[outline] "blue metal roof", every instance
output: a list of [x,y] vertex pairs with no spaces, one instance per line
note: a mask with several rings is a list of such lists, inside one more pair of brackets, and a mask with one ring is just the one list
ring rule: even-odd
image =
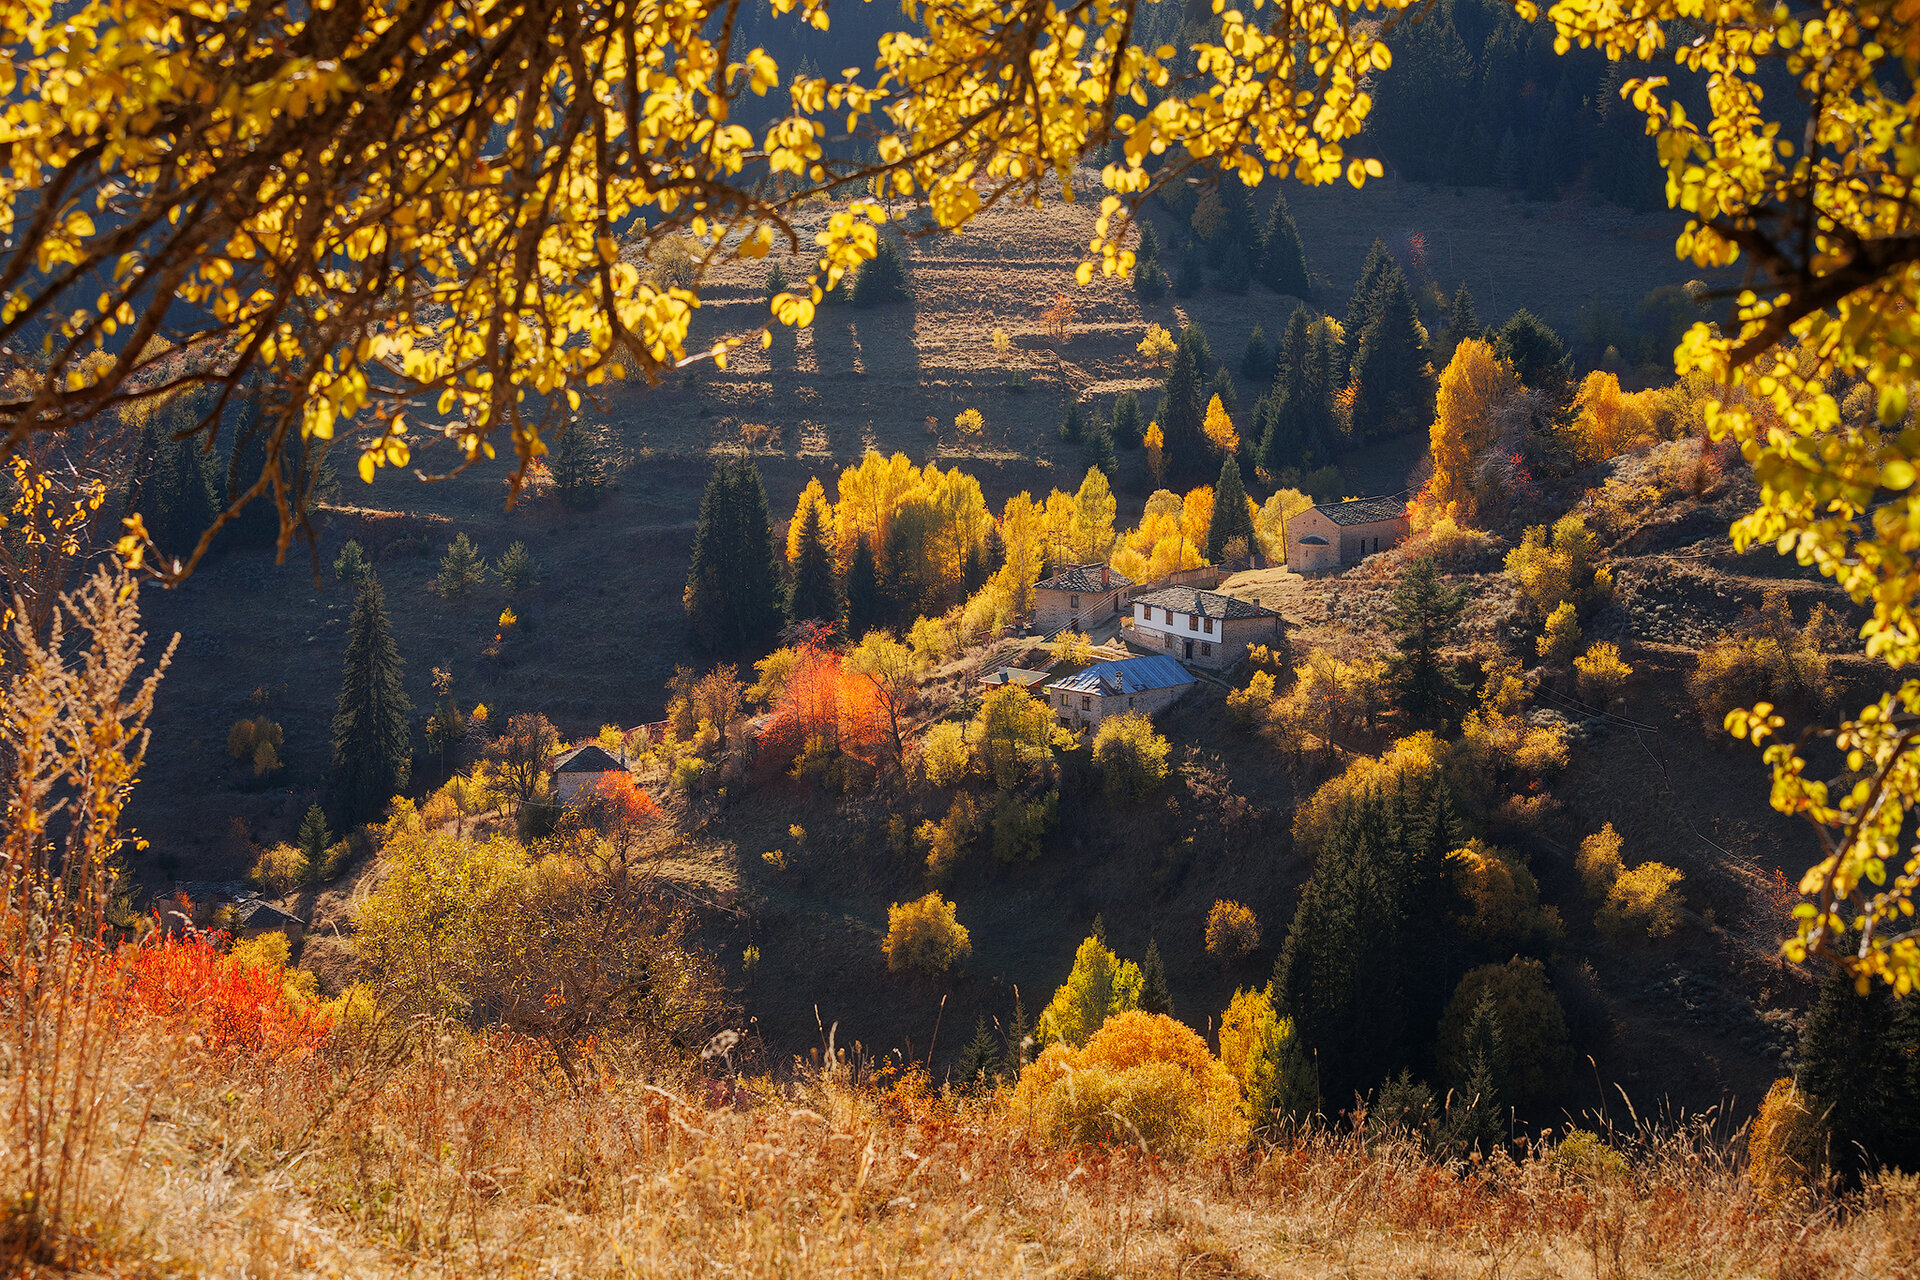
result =
[[1196,683],[1196,678],[1172,658],[1161,656],[1144,656],[1098,664],[1049,685],[1050,689],[1110,696],[1117,694],[1132,694]]

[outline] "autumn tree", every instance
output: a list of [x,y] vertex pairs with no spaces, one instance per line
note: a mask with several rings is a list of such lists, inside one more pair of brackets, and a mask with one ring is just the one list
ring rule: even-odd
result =
[[757,467],[744,458],[724,457],[717,460],[702,501],[683,603],[695,634],[707,649],[737,650],[763,645],[772,640],[780,623],[779,580],[773,557],[772,534],[767,498]]
[[908,645],[900,643],[888,630],[869,631],[845,656],[847,670],[866,680],[885,715],[891,740],[891,758],[896,764],[904,758],[905,715],[916,699],[923,666]]
[[1115,520],[1117,505],[1107,475],[1097,468],[1089,468],[1074,498],[1069,554],[1074,563],[1102,563],[1106,561],[1115,539]]
[[411,765],[410,703],[402,686],[403,665],[384,607],[384,594],[377,577],[369,573],[361,586],[348,626],[348,641],[343,660],[342,681],[332,725],[333,756],[330,783],[333,806],[345,825],[371,821],[406,784]]
[[512,813],[517,816],[544,795],[549,767],[561,746],[560,735],[553,724],[539,713],[524,712],[508,717],[505,733],[497,737],[488,745],[486,755],[494,770]]
[[1429,434],[1433,471],[1423,499],[1439,511],[1452,510],[1460,523],[1483,521],[1482,504],[1498,495],[1480,471],[1485,454],[1498,442],[1498,420],[1502,408],[1519,389],[1519,381],[1486,341],[1468,337],[1457,345],[1438,383],[1435,414]]
[[1132,962],[1123,960],[1108,949],[1097,920],[1094,933],[1079,945],[1067,981],[1058,989],[1036,1023],[1041,1039],[1082,1046],[1111,1016],[1139,1008],[1143,984],[1140,968]]

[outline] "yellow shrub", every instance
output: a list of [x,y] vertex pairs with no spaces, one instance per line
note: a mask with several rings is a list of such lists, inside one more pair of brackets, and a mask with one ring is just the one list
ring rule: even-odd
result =
[[978,805],[970,794],[963,792],[956,796],[944,819],[937,823],[930,820],[922,822],[915,835],[928,850],[925,861],[929,873],[937,881],[944,881],[963,858],[981,828]]
[[1101,772],[1108,799],[1117,802],[1139,802],[1167,778],[1170,747],[1167,739],[1157,733],[1146,715],[1135,711],[1103,719],[1095,735],[1091,754],[1094,763]]
[[1221,1017],[1219,1033],[1220,1063],[1239,1084],[1244,1112],[1250,1123],[1258,1127],[1275,1119],[1310,1115],[1318,1105],[1317,1085],[1312,1062],[1297,1034],[1292,1020],[1277,1014],[1270,985],[1261,989],[1237,990]]
[[1539,657],[1553,666],[1562,666],[1574,658],[1582,638],[1575,607],[1571,602],[1562,602],[1553,608],[1546,620],[1543,633],[1536,641],[1536,649]]
[[1260,926],[1254,911],[1239,902],[1224,899],[1215,901],[1209,913],[1205,930],[1206,948],[1209,954],[1228,960],[1238,960],[1249,954],[1258,946],[1261,934]]
[[292,845],[283,843],[273,845],[262,851],[250,871],[250,879],[266,894],[276,897],[286,894],[302,882],[306,874],[306,861],[303,853]]
[[1493,535],[1477,529],[1460,527],[1451,516],[1441,516],[1429,526],[1424,549],[1444,568],[1457,568],[1472,562],[1493,549],[1498,544]]
[[956,722],[946,721],[930,726],[922,741],[920,755],[922,766],[930,783],[942,787],[951,786],[964,776],[969,759],[964,726]]
[[1321,785],[1308,802],[1297,810],[1292,828],[1295,845],[1310,856],[1316,855],[1330,830],[1334,818],[1344,802],[1376,789],[1391,790],[1436,770],[1444,757],[1445,745],[1429,730],[1398,740],[1382,756],[1357,758],[1342,772]]
[[1576,867],[1587,895],[1596,902],[1603,902],[1624,870],[1621,852],[1622,840],[1609,821],[1601,830],[1584,837],[1576,856]]
[[1226,712],[1229,722],[1236,728],[1245,729],[1259,724],[1266,718],[1274,697],[1275,681],[1273,675],[1263,670],[1256,670],[1245,688],[1230,692],[1226,700]]
[[889,909],[889,931],[882,945],[891,970],[911,969],[937,975],[971,955],[970,937],[966,928],[958,923],[955,905],[934,892],[908,904],[893,903]]
[[1176,1161],[1209,1149],[1220,1150],[1244,1143],[1249,1128],[1241,1110],[1239,1086],[1196,1033],[1168,1017],[1133,1010],[1115,1015],[1081,1049],[1061,1042],[1050,1046],[1022,1072],[1013,1098],[1012,1117],[1044,1141],[1063,1146],[1094,1143],[1143,1147],[1159,1157]]
[[1646,937],[1656,939],[1672,933],[1680,924],[1681,898],[1677,888],[1683,880],[1682,873],[1666,864],[1650,861],[1618,875],[1596,917],[1596,926],[1612,937],[1621,938],[1643,932]]
[[1562,929],[1557,913],[1540,905],[1537,880],[1519,860],[1476,839],[1448,854],[1447,865],[1454,887],[1467,908],[1460,921],[1463,931],[1474,940],[1496,948],[1518,946],[1533,938],[1558,936]]
[[1751,1183],[1761,1200],[1771,1207],[1784,1207],[1801,1191],[1825,1174],[1827,1136],[1824,1123],[1790,1078],[1775,1080],[1750,1128],[1748,1138],[1748,1170]]
[[939,666],[949,660],[957,650],[958,639],[953,625],[944,618],[922,617],[915,621],[909,634],[909,641],[917,661],[927,667]]
[[1138,1008],[1144,981],[1140,968],[1132,962],[1120,960],[1097,935],[1085,938],[1076,951],[1075,961],[1067,981],[1056,991],[1037,1023],[1041,1038],[1082,1046],[1111,1017]]
[[1136,348],[1137,352],[1149,363],[1157,365],[1165,362],[1174,352],[1176,345],[1172,336],[1166,328],[1156,323],[1149,323],[1143,338]]
[[1604,708],[1619,696],[1634,668],[1622,661],[1617,644],[1601,641],[1590,645],[1584,654],[1574,660],[1578,692],[1582,699]]

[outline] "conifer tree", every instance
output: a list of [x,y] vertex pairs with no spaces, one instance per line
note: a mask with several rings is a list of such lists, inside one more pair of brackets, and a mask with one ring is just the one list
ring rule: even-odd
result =
[[1120,395],[1113,404],[1111,434],[1114,443],[1120,447],[1135,448],[1140,447],[1144,429],[1137,396],[1130,391]]
[[1465,691],[1439,658],[1440,649],[1451,640],[1465,605],[1464,589],[1448,589],[1440,579],[1434,559],[1431,555],[1419,557],[1408,566],[1391,596],[1388,629],[1395,637],[1401,654],[1395,663],[1395,675],[1403,706],[1415,715],[1433,717],[1447,714]]
[[347,826],[376,819],[388,801],[405,787],[410,771],[411,736],[408,721],[410,705],[402,684],[403,665],[384,608],[384,595],[377,576],[369,572],[364,579],[349,623],[341,686],[332,727],[333,754],[330,787],[334,812]]
[[1217,562],[1222,559],[1225,547],[1236,538],[1242,539],[1249,552],[1258,545],[1237,458],[1229,455],[1223,462],[1215,488],[1214,502],[1207,535],[1207,556],[1209,561]]
[[1852,1177],[1876,1166],[1913,1170],[1920,1167],[1920,1005],[1911,997],[1899,998],[1879,983],[1865,996],[1858,995],[1850,978],[1837,970],[1830,975],[1801,1032],[1799,1084],[1825,1116],[1831,1137],[1829,1154],[1839,1171]]
[[888,303],[912,300],[913,292],[906,256],[895,236],[885,234],[879,238],[875,257],[861,265],[851,291],[851,301],[856,307],[867,308]]
[[1496,355],[1508,364],[1526,387],[1547,393],[1563,406],[1571,402],[1573,387],[1571,357],[1565,345],[1553,330],[1523,307],[1511,316],[1494,335],[1493,342]]
[[1404,276],[1396,266],[1389,267],[1378,289],[1351,373],[1355,389],[1353,408],[1353,433],[1357,440],[1371,441],[1407,431],[1428,429],[1433,418],[1434,386],[1426,338]]
[[333,842],[321,805],[315,804],[308,809],[295,839],[305,864],[305,878],[310,883],[317,883],[324,871],[328,849]]
[[540,566],[524,543],[517,540],[512,543],[496,565],[495,573],[503,589],[510,595],[519,595],[536,589],[539,585]]
[[1083,460],[1088,468],[1096,469],[1103,473],[1110,486],[1118,483],[1118,463],[1112,433],[1103,419],[1095,417],[1083,440]]
[[992,1089],[997,1082],[1004,1063],[1002,1048],[989,1029],[984,1015],[976,1015],[976,1031],[957,1059],[953,1071],[953,1079],[963,1089],[975,1088]]
[[1236,240],[1228,244],[1216,274],[1216,285],[1225,292],[1235,295],[1244,295],[1250,286],[1252,278],[1252,271],[1244,247]]
[[1240,368],[1242,376],[1254,381],[1269,380],[1273,375],[1273,353],[1260,326],[1256,325],[1250,333],[1242,355]]
[[147,531],[161,551],[170,557],[183,558],[192,551],[217,514],[213,493],[202,455],[194,439],[173,439],[170,425],[180,414],[170,405],[147,417],[137,452],[133,478],[127,494],[126,510],[140,513]]
[[1207,398],[1194,344],[1184,340],[1177,344],[1170,362],[1160,409],[1155,416],[1164,436],[1163,448],[1168,474],[1183,481],[1203,474],[1210,454],[1203,428]]
[[1151,939],[1141,965],[1142,984],[1138,1007],[1144,1012],[1171,1017],[1174,1011],[1161,955],[1157,946],[1157,940]]
[[1505,1096],[1507,1067],[1503,1030],[1492,993],[1483,992],[1466,1030],[1465,1073],[1454,1085],[1445,1123],[1445,1144],[1453,1155],[1463,1157],[1477,1152],[1484,1156],[1504,1147],[1507,1131]]
[[1021,997],[1016,987],[1014,1011],[1007,1030],[1006,1043],[1005,1074],[1016,1078],[1027,1061],[1027,1043],[1031,1033]]
[[1294,310],[1280,344],[1266,421],[1254,428],[1259,468],[1274,477],[1287,467],[1310,470],[1331,461],[1337,429],[1333,382],[1329,374],[1335,358],[1327,329],[1315,325],[1304,306]]
[[449,545],[434,583],[434,589],[442,596],[452,598],[468,596],[485,583],[486,566],[477,548],[465,532],[460,532]]
[[1345,344],[1340,375],[1343,380],[1357,359],[1362,337],[1372,318],[1378,292],[1389,270],[1398,267],[1383,241],[1376,239],[1372,244],[1350,299],[1344,323]]
[[884,624],[884,605],[877,563],[868,538],[863,535],[857,542],[846,578],[845,613],[845,635],[859,637]]
[[771,642],[780,625],[779,578],[774,558],[768,502],[758,469],[744,458],[722,458],[717,462],[703,498],[683,603],[696,636],[710,650],[744,650]]
[[1471,294],[1464,280],[1457,288],[1446,308],[1446,322],[1442,350],[1450,359],[1453,348],[1463,341],[1481,336],[1483,329]]
[[598,424],[576,419],[568,423],[561,432],[549,463],[555,491],[566,505],[579,509],[591,507],[600,499],[609,484],[611,470],[605,429]]
[[1301,238],[1283,193],[1276,193],[1262,238],[1260,268],[1260,280],[1276,293],[1306,299],[1311,292]]
[[841,614],[838,582],[822,526],[820,503],[809,503],[803,516],[786,608],[788,620],[795,623],[811,619],[829,623],[837,621]]
[[1060,436],[1063,441],[1078,442],[1086,429],[1086,415],[1077,400],[1070,404],[1060,427]]
[[1219,397],[1226,411],[1230,414],[1238,412],[1237,389],[1231,371],[1223,364],[1216,368],[1208,386],[1208,397]]
[[1175,293],[1181,297],[1191,297],[1204,285],[1204,261],[1201,249],[1197,241],[1189,237],[1184,244],[1180,252],[1174,286]]

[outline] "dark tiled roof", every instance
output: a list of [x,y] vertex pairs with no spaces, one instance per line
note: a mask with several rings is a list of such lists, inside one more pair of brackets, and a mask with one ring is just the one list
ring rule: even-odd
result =
[[272,928],[290,925],[304,927],[304,922],[297,916],[262,900],[252,899],[236,905],[234,909],[235,917],[242,926],[252,928]]
[[1148,656],[1101,663],[1049,685],[1049,689],[1080,693],[1094,693],[1109,696],[1176,687],[1196,683],[1196,678],[1171,657]]
[[1007,667],[1000,667],[980,677],[980,683],[997,686],[1010,684],[1025,687],[1040,683],[1047,678],[1047,672]]
[[551,768],[554,773],[603,773],[623,770],[626,766],[598,745],[590,743],[562,753],[555,758]]
[[1096,564],[1064,566],[1048,578],[1037,583],[1037,589],[1085,593],[1099,593],[1133,585],[1131,578],[1104,565]]
[[1274,612],[1252,602],[1220,593],[1179,586],[1170,586],[1134,597],[1133,602],[1171,610],[1175,612],[1226,620],[1278,615]]
[[1404,518],[1407,513],[1404,501],[1395,497],[1372,497],[1344,502],[1317,504],[1313,509],[1325,515],[1337,525],[1344,526],[1373,523]]

